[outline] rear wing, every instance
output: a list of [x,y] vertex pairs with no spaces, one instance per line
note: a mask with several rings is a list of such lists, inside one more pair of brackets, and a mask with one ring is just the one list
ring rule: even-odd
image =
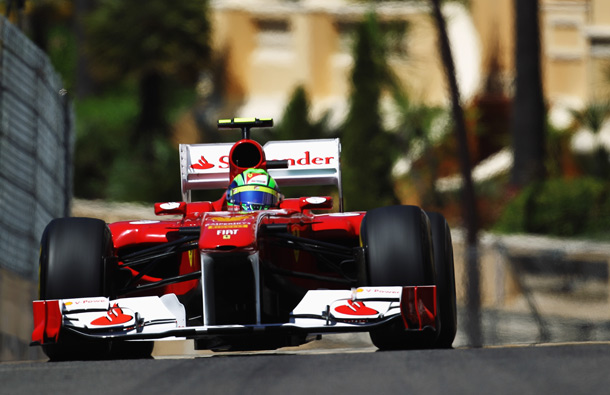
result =
[[[341,212],[343,198],[341,182],[340,163],[340,155],[341,147],[339,139],[318,139],[310,140],[271,141],[262,146],[267,160],[287,160],[289,164],[288,169],[268,169],[270,175],[282,186],[334,185],[338,188]],[[180,155],[181,185],[183,201],[191,202],[191,190],[226,189],[230,183],[229,176],[229,153],[234,143],[215,143],[213,144],[183,144],[179,145]]]

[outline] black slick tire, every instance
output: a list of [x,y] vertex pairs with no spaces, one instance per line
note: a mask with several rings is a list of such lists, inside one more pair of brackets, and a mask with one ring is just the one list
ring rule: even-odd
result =
[[[59,218],[51,221],[45,229],[41,242],[39,267],[40,275],[40,298],[44,300],[88,297],[99,296],[107,296],[105,258],[112,254],[112,244],[109,230],[104,221],[88,218]],[[57,344],[43,345],[43,350],[51,360],[73,360],[102,359],[107,357],[110,349],[109,342],[84,340],[69,332],[61,330]]]
[[[98,219],[70,217],[54,219],[46,227],[41,240],[40,263],[40,299],[45,300],[105,296],[109,297],[111,288],[113,244],[110,230],[104,221]],[[58,343],[43,345],[43,350],[51,361],[70,360],[90,360],[114,358],[147,357],[152,353],[153,342],[138,342],[133,344],[126,342],[114,342],[86,339],[62,329],[59,335]]]
[[450,230],[446,220],[442,214],[434,212],[426,212],[430,221],[433,241],[435,269],[436,274],[437,296],[440,321],[440,332],[434,344],[434,348],[451,348],[457,332],[457,319],[456,296],[454,268],[454,260],[452,242]]
[[[361,225],[361,232],[362,244],[365,249],[368,286],[408,286],[435,285],[435,279],[431,233],[428,217],[418,206],[389,206],[370,210],[365,216]],[[435,337],[428,332],[406,332],[402,323],[393,322],[370,332],[370,336],[374,345],[382,350],[425,348],[430,347]]]

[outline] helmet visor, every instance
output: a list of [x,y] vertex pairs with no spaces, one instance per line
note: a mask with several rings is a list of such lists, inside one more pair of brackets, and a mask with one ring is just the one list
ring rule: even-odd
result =
[[245,185],[233,189],[227,199],[228,203],[249,207],[253,209],[265,209],[274,206],[276,206],[279,199],[279,194],[275,189],[263,186]]

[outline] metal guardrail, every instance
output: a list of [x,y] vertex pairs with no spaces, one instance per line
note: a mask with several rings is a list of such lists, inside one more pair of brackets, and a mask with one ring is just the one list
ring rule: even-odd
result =
[[73,123],[73,111],[62,87],[62,81],[53,68],[47,56],[20,31],[0,15],[0,267],[9,270],[27,278],[34,278],[37,273],[38,245],[43,229],[52,218],[68,215],[72,190],[72,158],[74,142]]
[[37,269],[40,238],[45,226],[53,217],[68,216],[72,191],[72,162],[74,141],[72,108],[62,89],[62,83],[46,55],[4,17],[0,15],[0,318],[0,344],[0,360],[29,359],[39,358],[39,351],[28,347],[31,322],[30,301],[36,298]]
[[[482,343],[488,345],[519,343],[538,343],[568,341],[607,341],[610,337],[610,241],[563,239],[534,235],[500,235],[481,233],[478,243],[481,291],[480,300],[481,311]],[[469,282],[464,269],[465,250],[463,232],[455,228],[452,232],[455,254],[457,303],[464,308],[462,313],[467,313],[466,288]],[[470,317],[466,314],[460,314],[459,321],[467,322]],[[465,337],[460,344],[469,344]]]

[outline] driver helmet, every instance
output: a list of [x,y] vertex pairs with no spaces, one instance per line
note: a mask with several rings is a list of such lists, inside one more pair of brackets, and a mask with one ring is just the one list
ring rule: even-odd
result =
[[227,206],[239,206],[241,210],[246,211],[264,210],[278,205],[280,198],[280,193],[279,188],[275,180],[264,169],[247,169],[235,177],[229,186],[227,193]]

